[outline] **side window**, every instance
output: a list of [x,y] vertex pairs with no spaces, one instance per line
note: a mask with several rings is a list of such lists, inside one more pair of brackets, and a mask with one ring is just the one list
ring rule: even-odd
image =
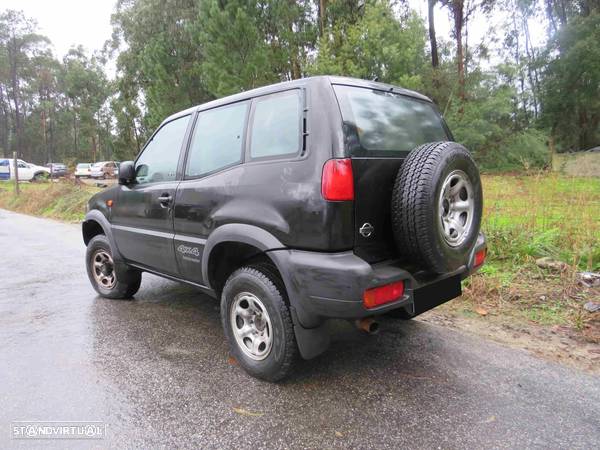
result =
[[190,117],[189,115],[174,120],[166,124],[156,133],[152,139],[146,146],[136,163],[136,181],[140,184],[163,181],[171,181],[175,180],[179,156],[183,140]]
[[299,151],[300,141],[300,122],[301,116],[300,93],[298,89],[255,99],[255,107],[251,135],[251,150],[250,154],[252,158],[270,157],[294,154]]
[[188,158],[185,177],[197,177],[240,162],[242,157],[242,148],[245,120],[248,106],[248,102],[243,102],[216,108],[200,113],[197,119]]

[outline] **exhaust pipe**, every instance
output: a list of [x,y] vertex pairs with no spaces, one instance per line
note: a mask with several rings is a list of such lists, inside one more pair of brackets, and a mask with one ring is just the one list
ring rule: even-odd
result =
[[371,317],[361,319],[354,321],[357,328],[369,334],[373,335],[378,333],[380,327],[379,322]]

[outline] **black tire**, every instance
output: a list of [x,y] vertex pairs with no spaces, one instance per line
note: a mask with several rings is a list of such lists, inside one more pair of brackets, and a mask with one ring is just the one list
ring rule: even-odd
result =
[[[477,239],[480,227],[483,202],[481,182],[478,170],[469,151],[459,144],[452,142],[439,142],[421,145],[411,152],[399,170],[395,182],[392,199],[392,222],[396,244],[400,253],[423,268],[439,273],[443,273],[455,270],[468,263],[468,256]],[[466,225],[460,239],[455,245],[448,244],[446,236],[458,233],[451,229],[449,233],[445,234],[441,216],[445,208],[440,201],[440,196],[444,182],[458,172],[470,185],[472,205],[470,216],[465,215]]]
[[109,241],[105,235],[96,235],[88,244],[86,254],[86,266],[89,279],[93,287],[101,296],[112,299],[130,299],[136,294],[140,287],[142,276],[141,271],[127,266],[123,264],[112,264],[112,270],[114,271],[115,279],[114,283],[108,286],[103,285],[98,282],[94,274],[94,259],[99,253],[104,252],[108,254],[112,260],[112,252]]
[[[282,380],[290,373],[297,359],[298,351],[290,312],[285,300],[286,293],[282,282],[271,267],[263,262],[255,265],[240,268],[231,275],[226,282],[221,297],[221,318],[224,331],[232,354],[246,372],[257,378],[272,382]],[[237,296],[243,293],[249,293],[258,298],[266,310],[271,325],[272,343],[269,352],[260,360],[253,359],[242,349],[235,336],[231,317],[232,309],[235,305]]]
[[39,182],[46,181],[51,177],[50,175],[43,172],[35,173],[32,179],[32,182]]

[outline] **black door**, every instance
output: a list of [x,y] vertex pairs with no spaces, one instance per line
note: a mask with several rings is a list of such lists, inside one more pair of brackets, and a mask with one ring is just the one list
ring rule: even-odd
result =
[[239,188],[240,170],[233,167],[240,164],[243,159],[243,154],[246,124],[250,101],[244,101],[200,112],[192,135],[183,179],[177,191],[174,223],[175,235],[175,252],[181,276],[187,280],[202,284],[206,284],[202,277],[202,257],[207,237],[216,227],[223,224],[219,221],[220,209],[235,197],[240,196]]
[[173,245],[173,206],[178,183],[177,178],[178,161],[184,145],[184,140],[190,119],[190,114],[163,124],[146,145],[135,164],[136,172],[136,181],[128,186],[121,186],[117,200],[113,206],[111,216],[116,244],[124,258],[131,262],[137,263],[165,274],[178,274]]

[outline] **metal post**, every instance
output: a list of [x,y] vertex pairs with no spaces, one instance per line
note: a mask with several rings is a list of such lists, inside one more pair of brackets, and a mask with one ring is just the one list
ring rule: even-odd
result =
[[18,169],[18,165],[17,152],[13,152],[13,160],[14,174],[15,190],[15,194],[19,196],[19,188]]

